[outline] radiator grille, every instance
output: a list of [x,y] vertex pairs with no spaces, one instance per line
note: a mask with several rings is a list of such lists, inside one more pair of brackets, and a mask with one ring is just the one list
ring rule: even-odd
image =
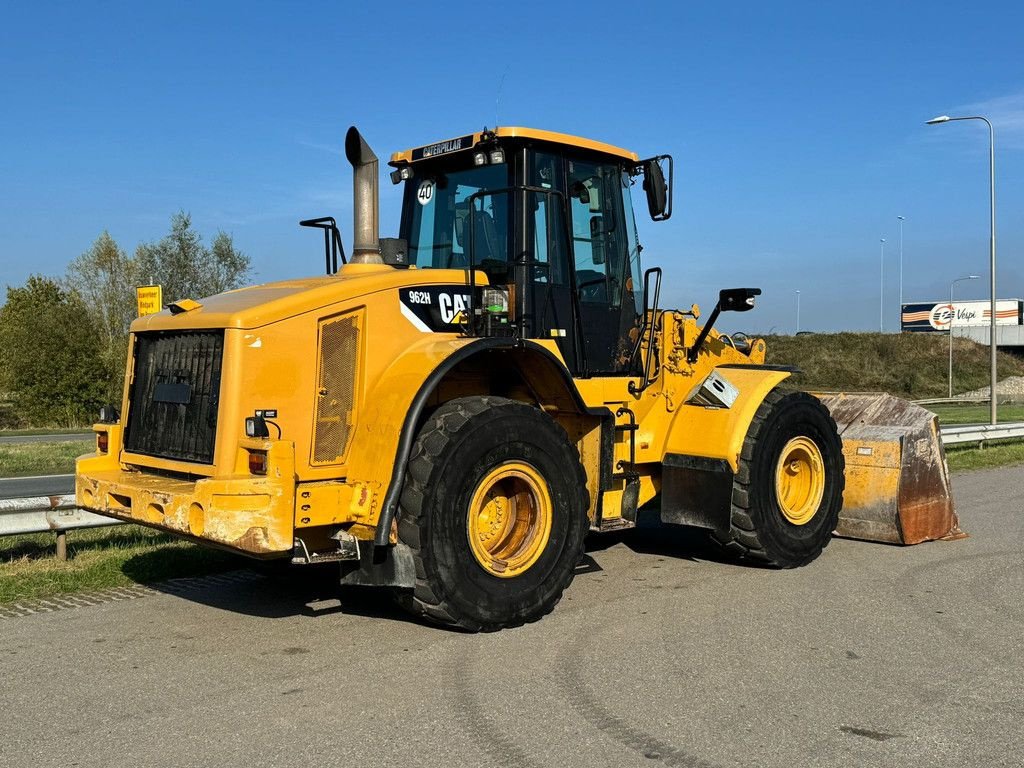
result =
[[163,332],[138,335],[135,342],[135,365],[124,447],[130,452],[164,458],[209,464],[213,462],[216,432],[224,337],[223,331]]
[[357,316],[349,316],[323,321],[320,325],[320,363],[315,432],[312,463],[317,464],[337,463],[342,459],[350,437],[355,389],[355,371],[359,346],[359,328]]

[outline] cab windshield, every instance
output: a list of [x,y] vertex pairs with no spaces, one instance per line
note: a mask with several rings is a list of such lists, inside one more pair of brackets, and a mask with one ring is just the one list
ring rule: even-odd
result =
[[[431,171],[428,166],[418,170],[415,176],[405,182],[401,235],[408,243],[409,264],[421,268],[467,268],[471,249],[477,268],[507,267],[508,257],[509,194],[477,195],[488,190],[506,189],[509,185],[509,167],[506,163]],[[470,236],[474,242],[470,248]]]

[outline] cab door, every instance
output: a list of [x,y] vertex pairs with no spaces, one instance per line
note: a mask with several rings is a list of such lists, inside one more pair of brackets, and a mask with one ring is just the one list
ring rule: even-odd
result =
[[566,183],[570,212],[575,281],[581,319],[582,340],[588,376],[635,376],[636,365],[633,354],[643,308],[639,272],[639,254],[629,194],[630,177],[619,164],[566,159]]
[[529,276],[528,305],[531,337],[554,338],[575,377],[637,375],[633,354],[642,311],[639,272],[639,250],[629,193],[630,177],[618,163],[582,160],[558,152],[530,151],[524,183],[535,189],[552,190],[552,194],[528,193],[521,248],[529,252],[533,266]]

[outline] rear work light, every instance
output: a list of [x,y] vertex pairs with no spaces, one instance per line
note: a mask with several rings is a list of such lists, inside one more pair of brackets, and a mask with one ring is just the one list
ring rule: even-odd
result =
[[248,459],[249,470],[251,474],[264,475],[267,473],[267,453],[264,451],[250,451]]
[[105,454],[108,452],[109,444],[109,433],[105,431],[96,433],[96,438],[97,452],[101,454]]

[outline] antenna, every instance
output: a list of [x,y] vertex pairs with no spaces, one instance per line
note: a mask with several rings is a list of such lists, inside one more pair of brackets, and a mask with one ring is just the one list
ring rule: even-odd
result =
[[508,64],[501,77],[496,95],[495,104],[495,127],[499,126],[498,114],[499,116],[499,106],[501,93],[506,76],[508,72]]

